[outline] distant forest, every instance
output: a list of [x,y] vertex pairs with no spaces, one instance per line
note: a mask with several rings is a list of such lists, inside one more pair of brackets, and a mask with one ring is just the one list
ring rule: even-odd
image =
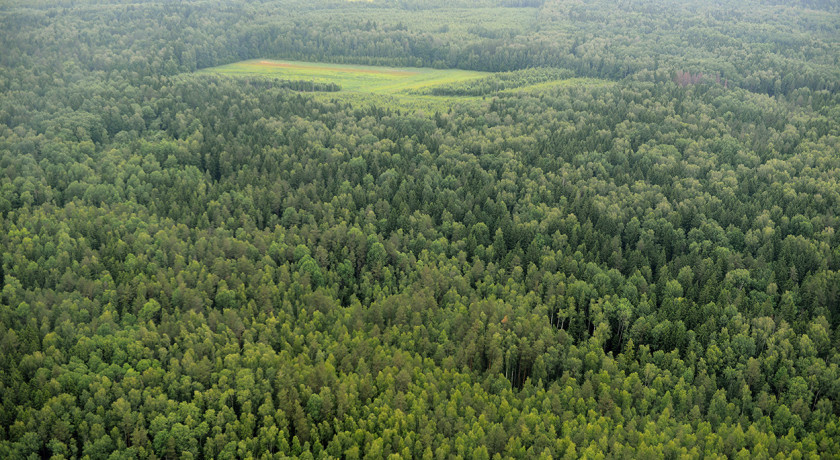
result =
[[[10,1],[0,9],[0,458],[186,458],[466,458],[838,458],[840,454],[840,8],[834,0],[630,0],[621,2],[560,0],[186,1]],[[450,68],[495,72],[488,77],[435,87],[415,96],[432,98],[444,108],[346,93],[339,84],[196,74],[196,70],[257,58],[372,65]],[[604,84],[546,84],[554,80],[600,79]]]

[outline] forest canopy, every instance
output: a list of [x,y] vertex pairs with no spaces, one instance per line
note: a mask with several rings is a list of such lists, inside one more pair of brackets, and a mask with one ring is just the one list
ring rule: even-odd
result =
[[[840,8],[830,0],[673,1],[463,0],[105,2],[84,0],[11,2],[0,9],[0,458],[697,458],[840,457]],[[335,82],[218,73],[213,68],[255,59],[488,73],[400,94],[361,94]]]

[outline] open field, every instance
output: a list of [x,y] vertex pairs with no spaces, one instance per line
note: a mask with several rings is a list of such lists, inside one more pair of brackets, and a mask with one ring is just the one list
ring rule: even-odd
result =
[[393,94],[417,90],[433,86],[452,83],[484,77],[491,74],[485,72],[445,69],[417,68],[399,68],[292,61],[250,60],[203,70],[202,73],[216,73],[230,75],[258,75],[290,80],[306,80],[324,83],[335,83],[341,86],[342,91],[382,94]]
[[345,99],[358,101],[361,96],[368,103],[387,103],[410,106],[417,109],[444,110],[457,103],[470,103],[481,100],[486,96],[504,93],[542,91],[553,87],[568,86],[589,86],[613,84],[606,80],[587,78],[573,78],[555,79],[479,95],[436,95],[431,91],[437,87],[450,86],[464,83],[468,84],[500,74],[476,71],[407,67],[397,68],[391,67],[278,60],[255,59],[201,70],[197,74],[217,74],[231,76],[258,76],[293,81],[310,81],[323,84],[334,83],[340,86],[340,91],[319,93],[321,97],[337,100]]
[[399,76],[410,76],[417,75],[417,72],[402,70],[379,69],[369,68],[338,67],[336,66],[318,66],[307,63],[296,63],[261,60],[256,62],[251,62],[246,65],[252,65],[258,67],[273,67],[294,70],[292,71],[337,72],[341,72],[353,74],[375,74]]

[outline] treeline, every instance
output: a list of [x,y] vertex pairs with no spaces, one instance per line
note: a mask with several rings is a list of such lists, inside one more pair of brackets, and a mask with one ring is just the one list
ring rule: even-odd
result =
[[[276,78],[249,75],[242,77],[233,77],[232,79],[239,84],[247,84],[257,89],[268,90],[281,88],[299,92],[336,92],[341,91],[341,86],[333,82],[323,82],[311,80],[291,80]],[[208,73],[200,75],[209,84],[215,84],[221,79],[226,77]]]
[[487,77],[467,81],[436,86],[427,91],[431,94],[441,96],[483,96],[509,89],[519,88],[546,82],[570,78],[574,76],[573,72],[563,69],[538,68],[496,73]]

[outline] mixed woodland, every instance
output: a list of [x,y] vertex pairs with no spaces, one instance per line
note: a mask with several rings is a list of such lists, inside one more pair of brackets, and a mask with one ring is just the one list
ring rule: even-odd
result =
[[[834,0],[775,1],[565,0],[184,1],[35,1],[0,4],[0,457],[5,458],[663,458],[837,458],[840,453],[840,11]],[[221,77],[193,71],[254,58],[495,71],[486,78],[434,88],[430,94],[451,99],[439,109],[341,95],[338,85]],[[538,83],[573,77],[597,78],[603,84],[555,85]]]

